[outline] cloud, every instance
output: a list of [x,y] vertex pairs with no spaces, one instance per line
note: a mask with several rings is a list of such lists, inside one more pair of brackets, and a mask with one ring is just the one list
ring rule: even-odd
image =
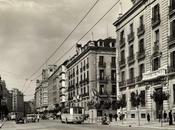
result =
[[[65,38],[72,30],[93,4],[96,1],[92,0],[30,0],[0,0],[0,57],[1,61],[0,64],[0,68],[3,68],[5,70],[23,75],[20,82],[18,76],[7,74],[0,70],[2,74],[2,78],[6,80],[7,86],[10,89],[14,87],[21,89],[24,83],[24,79],[36,70]],[[112,5],[117,0],[101,0],[97,5],[78,28],[71,36],[69,39],[56,54],[48,63],[49,64],[53,63],[57,59],[71,46],[85,34]],[[101,38],[105,38],[107,34],[106,32],[108,23],[109,29],[109,35],[115,36],[115,29],[112,24],[116,20],[118,12],[118,5],[92,30],[94,34],[95,39]],[[83,43],[91,39],[91,32],[80,42]],[[29,93],[33,94],[35,86],[35,83],[32,83],[32,87],[29,89]],[[72,53],[72,52],[65,55],[64,57],[69,57]],[[62,58],[60,62],[65,61]],[[126,2],[127,0],[121,0]]]

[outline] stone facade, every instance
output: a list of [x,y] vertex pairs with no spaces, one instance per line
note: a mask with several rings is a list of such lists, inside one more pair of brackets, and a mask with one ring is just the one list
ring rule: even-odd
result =
[[[144,93],[145,103],[146,104],[139,107],[140,112],[139,117],[144,120],[146,119],[146,114],[149,113],[152,119],[157,119],[159,111],[164,110],[168,112],[171,109],[173,109],[173,98],[174,100],[173,87],[174,80],[173,76],[168,76],[168,67],[170,63],[169,56],[172,51],[168,49],[168,38],[170,27],[170,22],[173,18],[169,18],[169,12],[170,0],[138,0],[129,11],[124,14],[113,24],[116,26],[118,48],[117,53],[119,56],[119,64],[118,68],[119,72],[119,85],[120,95],[125,94],[127,102],[127,106],[124,110],[128,119],[134,119],[138,117],[136,108],[132,107],[130,100],[131,98],[131,93],[136,91]],[[171,95],[169,99],[164,101],[162,104],[157,104],[151,97],[154,91],[157,91],[160,90],[170,95]]]
[[[97,116],[102,116],[104,113],[115,112],[115,111],[112,106],[116,103],[116,75],[115,44],[115,39],[109,38],[103,39],[105,40],[89,41],[86,45],[82,46],[78,44],[77,47],[77,54],[72,57],[67,64],[67,73],[68,79],[67,77],[68,89],[68,104],[71,106],[79,106],[84,107],[85,111],[85,113],[89,113],[91,118],[91,113],[89,109],[88,103],[94,99],[96,103],[100,103],[100,104],[97,108],[96,106],[96,111],[92,111],[93,119]],[[106,101],[108,101],[111,103],[107,105],[105,105]],[[104,107],[109,107],[108,109]]]

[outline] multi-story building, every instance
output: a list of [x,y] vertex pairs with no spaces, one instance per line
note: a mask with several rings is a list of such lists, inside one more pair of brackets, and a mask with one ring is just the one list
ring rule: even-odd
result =
[[68,62],[66,61],[58,67],[48,79],[48,102],[49,106],[47,107],[50,109],[54,109],[58,104],[61,107],[63,107],[65,103],[66,99],[66,94],[67,96],[66,91],[66,68],[65,64]]
[[24,113],[26,114],[30,114],[35,113],[35,109],[34,100],[29,100],[31,101],[25,101],[24,104]]
[[[110,38],[103,39],[105,40],[100,39],[96,41],[90,41],[86,44],[83,46],[77,44],[77,54],[72,57],[68,62],[66,66],[67,66],[67,73],[68,79],[67,77],[68,87],[68,104],[71,106],[79,106],[84,107],[85,111],[85,113],[89,113],[91,117],[93,114],[93,117],[97,116],[101,116],[105,113],[113,112],[114,107],[113,107],[116,102],[116,62],[115,41],[117,40]],[[93,101],[97,103],[93,105],[95,106],[90,106],[90,105]],[[88,109],[93,109],[91,108],[96,109],[90,113]],[[111,111],[108,110],[110,109]]]
[[[154,120],[160,111],[164,110],[168,112],[171,108],[175,112],[174,106],[175,98],[175,91],[173,87],[175,82],[173,75],[173,71],[175,58],[173,49],[174,39],[173,31],[174,7],[174,0],[170,1],[171,0],[132,0],[133,6],[114,23],[115,28],[116,26],[117,38],[117,55],[119,55],[119,64],[116,66],[119,71],[119,85],[120,95],[126,96],[127,105],[124,110],[127,118],[134,119],[138,117],[136,108],[132,105],[131,100],[132,92],[137,92],[142,95],[142,102],[139,108],[140,110],[139,116],[141,119],[145,119],[148,112]],[[153,92],[163,91],[167,94],[171,95],[169,99],[164,101],[160,103],[155,102],[152,98]],[[168,40],[168,35],[170,36]],[[171,21],[171,24],[168,22]]]
[[49,65],[47,68],[42,70],[42,78],[41,80],[37,80],[36,82],[35,97],[35,101],[36,109],[38,112],[42,112],[46,110],[47,110],[48,104],[48,79],[56,69],[58,67],[55,65]]
[[169,15],[168,26],[168,84],[169,88],[168,91],[169,91],[171,96],[170,97],[170,109],[173,109],[175,115],[175,1],[173,0],[168,0],[169,4],[169,8],[168,13],[169,13],[168,17]]
[[10,91],[11,95],[12,93],[12,112],[19,113],[23,113],[24,111],[24,96],[22,92],[15,88],[11,90]]
[[8,114],[8,112],[11,112],[12,110],[12,96],[8,89],[7,89],[5,81],[1,79],[1,76],[0,79],[0,110],[1,108],[0,113],[0,118],[1,118],[3,114],[4,116]]

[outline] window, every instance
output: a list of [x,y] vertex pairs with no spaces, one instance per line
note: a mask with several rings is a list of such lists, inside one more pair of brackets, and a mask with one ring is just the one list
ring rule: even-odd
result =
[[104,70],[100,70],[100,78],[101,80],[104,79]]
[[112,95],[116,95],[116,85],[112,85]]
[[145,113],[141,113],[141,118],[146,118],[146,114]]
[[120,34],[120,41],[123,42],[125,41],[123,41],[124,39],[124,29]]
[[125,51],[123,49],[121,52],[121,61],[125,61]]
[[87,66],[86,66],[88,70],[89,66],[89,58],[87,58]]
[[174,101],[173,101],[175,105],[175,83],[173,86],[173,97]]
[[116,65],[116,57],[111,57],[111,63],[112,65]]
[[135,118],[135,114],[131,114],[131,118]]
[[171,67],[175,68],[175,51],[173,51],[170,55],[170,61]]
[[143,16],[144,15],[140,16],[140,26],[143,26]]
[[122,71],[121,76],[121,81],[125,81],[125,71]]
[[153,22],[157,21],[160,17],[159,8],[159,4],[158,4],[154,6],[152,12],[152,14]]
[[156,30],[155,33],[155,42],[158,43],[160,38],[159,30]]
[[158,70],[160,67],[160,58],[158,57],[154,59],[153,58],[152,69],[153,71]]
[[175,37],[175,20],[173,20],[170,24],[170,35],[171,37]]
[[89,71],[87,71],[87,79],[89,79]]
[[130,68],[129,73],[130,79],[134,79],[134,68]]
[[140,92],[141,102],[141,107],[145,107],[146,102],[145,101],[145,90],[143,90]]
[[104,85],[100,85],[100,89],[99,92],[101,95],[104,94]]
[[134,32],[133,31],[133,24],[134,23],[130,24],[130,33]]
[[144,40],[142,38],[139,42],[139,51],[140,53],[144,52]]
[[145,70],[144,69],[144,64],[140,64],[139,67],[139,76],[143,76],[141,75],[143,74]]
[[133,46],[132,44],[129,48],[129,56],[132,57],[134,56],[134,53]]
[[111,70],[111,80],[114,81],[116,80],[116,70]]
[[170,6],[171,10],[174,10],[175,8],[175,1],[174,0],[170,0]]
[[99,63],[103,64],[104,62],[104,56],[99,56]]

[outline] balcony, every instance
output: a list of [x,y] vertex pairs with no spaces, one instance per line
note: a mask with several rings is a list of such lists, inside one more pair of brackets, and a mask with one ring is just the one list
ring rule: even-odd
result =
[[129,43],[133,41],[134,41],[134,32],[132,31],[128,36],[128,41]]
[[169,5],[169,15],[171,18],[174,14],[175,16],[175,5],[171,5],[170,7]]
[[116,63],[111,63],[111,68],[116,68]]
[[116,84],[116,79],[115,78],[111,78],[111,82],[112,84]]
[[168,73],[174,73],[175,71],[175,66],[168,66]]
[[125,87],[126,86],[126,82],[124,81],[120,81],[119,83],[119,87]]
[[99,78],[99,82],[102,83],[107,83],[108,82],[107,78]]
[[125,38],[121,38],[119,42],[120,42],[120,48],[124,47],[125,45]]
[[145,51],[140,52],[142,51],[138,52],[137,53],[137,59],[140,60],[145,58]]
[[106,63],[102,62],[100,62],[98,63],[99,67],[104,68],[106,67]]
[[126,62],[124,58],[123,60],[119,61],[119,64],[120,68],[125,67],[126,66]]
[[171,47],[175,46],[175,33],[174,35],[170,35],[168,38],[168,44],[169,48],[173,48]]
[[162,52],[160,52],[159,45],[159,41],[155,41],[157,42],[154,42],[153,51],[152,57],[156,57],[161,56]]
[[157,78],[166,76],[166,69],[164,68],[159,68],[158,70],[149,72],[145,72],[143,75],[143,79],[141,79],[145,81],[152,80],[157,79]]
[[134,85],[135,83],[135,78],[132,78],[127,80],[127,85]]
[[89,82],[89,78],[87,78],[83,81],[86,81],[84,82],[88,84]]
[[142,36],[145,32],[145,27],[142,23],[142,26],[141,24],[139,28],[137,28],[137,35],[138,37]]
[[141,75],[140,75],[136,77],[136,82],[138,82],[142,81],[143,76]]
[[158,24],[159,26],[161,21],[160,18],[160,14],[158,15],[153,17],[152,20],[152,28],[154,28],[158,26]]
[[88,69],[89,68],[89,64],[86,64],[86,68]]
[[129,65],[134,63],[135,61],[134,57],[135,59],[135,55],[133,54],[129,56],[128,59],[128,63]]

